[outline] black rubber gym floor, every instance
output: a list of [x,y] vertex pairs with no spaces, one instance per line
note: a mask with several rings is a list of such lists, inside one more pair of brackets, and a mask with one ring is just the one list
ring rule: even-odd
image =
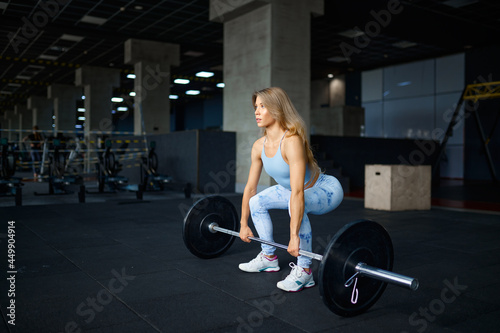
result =
[[[276,288],[276,283],[290,272],[288,264],[293,258],[284,251],[277,250],[282,270],[276,273],[244,273],[238,269],[238,263],[250,260],[259,252],[260,243],[245,244],[237,239],[227,252],[215,259],[203,260],[192,255],[185,247],[182,238],[183,215],[195,199],[176,198],[138,201],[132,198],[98,203],[73,203],[0,208],[1,223],[0,240],[2,266],[0,287],[2,321],[0,332],[298,332],[497,332],[500,321],[500,214],[457,211],[434,208],[428,211],[389,212],[363,209],[363,200],[346,198],[337,210],[322,216],[312,216],[314,251],[321,254],[328,241],[345,223],[361,219],[372,219],[383,225],[391,235],[395,253],[394,271],[420,279],[420,288],[414,292],[390,284],[375,306],[359,316],[346,318],[334,314],[325,306],[316,287],[296,293],[285,293]],[[272,211],[275,224],[275,241],[288,245],[288,219],[285,211]],[[11,238],[15,238],[15,280],[9,280],[7,244]],[[241,195],[227,195],[239,212]],[[8,235],[9,220],[13,222],[15,234]],[[314,273],[317,280],[319,262],[314,261]]]

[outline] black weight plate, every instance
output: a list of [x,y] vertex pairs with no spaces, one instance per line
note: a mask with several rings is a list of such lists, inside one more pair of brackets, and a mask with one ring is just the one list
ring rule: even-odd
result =
[[104,156],[104,168],[108,176],[115,176],[116,174],[116,163],[115,156],[113,152],[106,152]]
[[390,271],[393,265],[393,246],[389,235],[385,229],[378,223],[366,220],[360,220],[346,225],[337,232],[326,248],[319,270],[319,277],[320,293],[324,302],[332,312],[345,317],[355,316],[367,310],[379,299],[386,287],[387,283],[368,277],[358,277],[356,284],[357,294],[357,300],[355,304],[351,301],[353,294],[354,282],[350,287],[345,287],[345,282],[355,274],[355,268],[358,263],[363,262],[371,266]]
[[150,171],[151,170],[155,175],[157,173],[158,165],[158,159],[157,154],[153,151],[151,151],[149,155],[149,161],[148,159]]
[[16,156],[11,152],[7,154],[6,159],[6,165],[5,176],[7,177],[11,177],[15,174],[16,168]]
[[217,223],[220,227],[234,231],[238,231],[239,222],[238,215],[234,206],[228,199],[220,196],[208,196],[198,201],[191,207],[184,220],[183,235],[184,242],[189,251],[198,257],[206,259],[216,257],[222,254],[231,246],[234,241],[234,236],[219,232],[214,233],[209,230],[208,226],[213,222]]
[[65,155],[61,153],[56,153],[58,154],[54,154],[53,158],[54,166],[54,171],[56,176],[61,177],[64,175],[65,161]]

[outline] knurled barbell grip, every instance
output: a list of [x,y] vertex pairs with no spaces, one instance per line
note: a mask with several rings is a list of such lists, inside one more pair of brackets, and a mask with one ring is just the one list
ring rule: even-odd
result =
[[[208,226],[210,230],[216,231],[228,234],[237,237],[239,237],[239,233],[234,231],[219,227],[216,223],[212,223]],[[249,239],[266,244],[272,246],[287,250],[288,248],[287,246],[277,243],[269,241],[267,241],[257,237],[249,237]],[[322,262],[323,256],[318,254],[303,250],[299,250],[299,254]]]

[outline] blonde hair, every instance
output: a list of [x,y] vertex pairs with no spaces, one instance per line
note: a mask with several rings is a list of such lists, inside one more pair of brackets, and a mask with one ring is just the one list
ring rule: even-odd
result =
[[[279,123],[281,127],[288,131],[286,137],[297,135],[303,140],[306,153],[307,163],[311,171],[311,181],[316,178],[316,177],[321,171],[314,156],[307,137],[306,126],[304,121],[294,106],[286,92],[282,88],[276,87],[269,87],[253,93],[252,98],[253,105],[255,106],[256,98],[259,97],[273,118]],[[266,136],[266,130],[264,129],[262,134]]]

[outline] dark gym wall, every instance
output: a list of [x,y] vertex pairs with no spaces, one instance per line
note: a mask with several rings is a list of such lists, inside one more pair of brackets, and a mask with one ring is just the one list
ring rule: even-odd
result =
[[[153,140],[156,144],[156,152],[158,159],[158,174],[172,177],[175,184],[183,184],[190,183],[194,191],[206,194],[225,193],[234,193],[235,185],[236,136],[234,132],[193,130],[191,131],[180,131],[158,135],[147,135],[147,141],[149,145]],[[120,172],[120,176],[128,177],[129,184],[140,184],[140,169],[137,165],[130,168],[125,168]],[[144,149],[144,137],[135,137],[112,138],[118,140],[134,140],[139,142],[129,144],[127,148],[137,148]]]
[[[467,117],[465,124],[464,180],[490,180],[492,179],[482,142],[477,127],[475,116],[472,114]],[[500,57],[500,46],[483,49],[475,49],[466,53],[466,84],[500,81],[500,64],[498,60]],[[478,105],[478,113],[484,132],[487,137],[491,134],[491,139],[488,145],[494,164],[497,176],[500,176],[500,129],[494,130],[494,126],[500,127],[500,123],[495,123],[500,113],[500,98],[480,101]]]
[[194,101],[186,104],[184,112],[185,112],[184,125],[184,130],[204,129],[203,119],[204,109],[204,101]]
[[178,128],[175,130],[211,129],[222,129],[223,116],[222,115],[222,104],[223,106],[222,94],[221,94],[210,99],[195,101],[186,104],[184,111],[184,128]]
[[[349,177],[351,189],[364,188],[364,172],[366,164],[397,164],[412,165],[416,166],[421,165],[433,165],[438,151],[438,142],[429,140],[392,139],[378,138],[348,137],[322,136],[311,136],[311,143],[317,156],[324,155],[329,160],[333,162],[334,167],[340,167],[342,171],[343,176]],[[329,173],[328,169],[325,173]]]
[[357,106],[361,107],[361,72],[350,73],[346,74],[345,79],[346,89],[345,104],[349,106]]
[[204,117],[203,121],[204,129],[222,129],[223,123],[223,96],[224,95],[220,94],[204,101]]

